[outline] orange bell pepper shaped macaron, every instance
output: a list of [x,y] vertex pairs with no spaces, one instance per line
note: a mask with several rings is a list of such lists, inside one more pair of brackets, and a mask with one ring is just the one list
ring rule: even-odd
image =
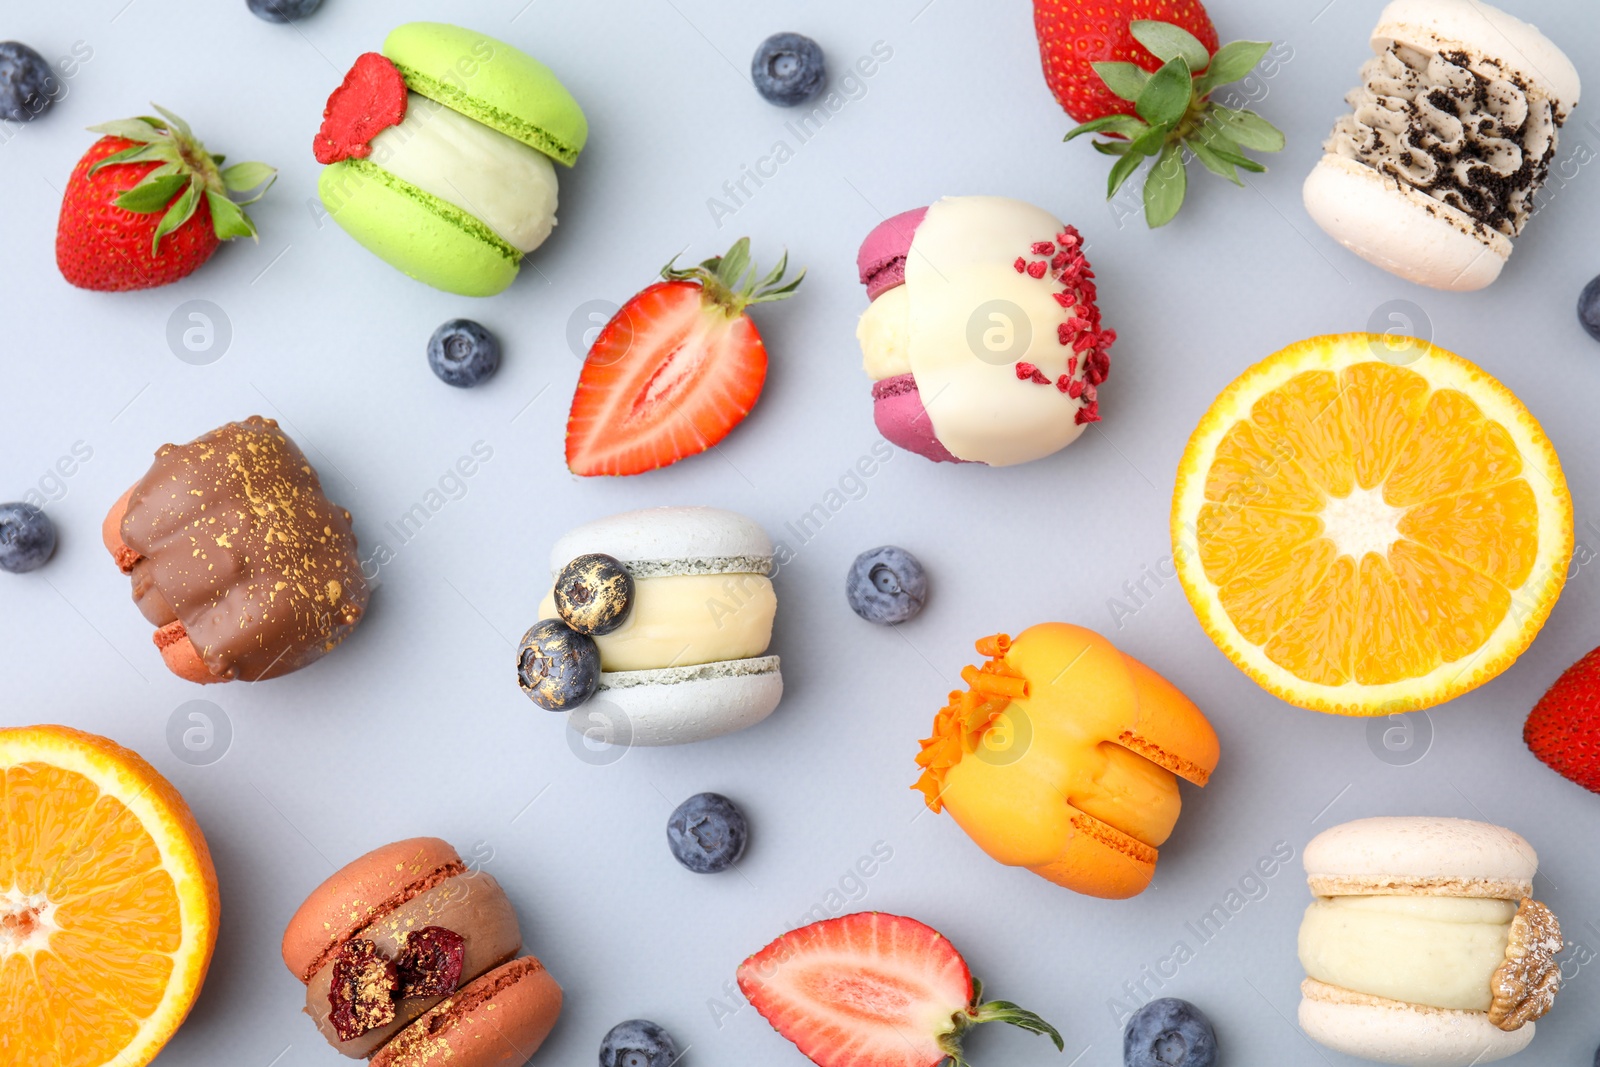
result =
[[1055,883],[1087,895],[1117,899],[1135,896],[1150,884],[1161,845],[1169,838],[1181,808],[1177,777],[1204,787],[1219,759],[1218,737],[1201,711],[1165,679],[1091,630],[1061,622],[1031,626],[1014,640],[1003,634],[982,638],[975,647],[989,662],[961,671],[970,689],[951,693],[916,761],[925,771],[915,786],[935,813],[947,808],[963,830],[997,862],[1026,868]]

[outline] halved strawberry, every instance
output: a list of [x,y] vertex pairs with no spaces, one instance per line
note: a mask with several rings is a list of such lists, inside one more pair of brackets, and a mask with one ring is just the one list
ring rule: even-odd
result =
[[804,270],[790,282],[783,282],[788,256],[759,281],[749,255],[749,240],[741,238],[726,254],[681,271],[670,262],[662,271],[663,282],[650,286],[626,303],[599,333],[586,358],[574,397],[567,428],[566,453],[568,468],[578,475],[628,475],[659,468],[714,446],[745,418],[758,399],[766,377],[768,355],[746,307],[789,297],[804,278]]
[[741,964],[736,976],[741,991],[774,1028],[820,1067],[933,1067],[948,1060],[962,1067],[961,1038],[974,1025],[999,1020],[1051,1038],[1059,1051],[1064,1045],[1058,1032],[1038,1016],[1004,1000],[980,1004],[981,984],[972,977],[964,959],[941,934],[917,920],[881,913],[857,913],[816,923],[783,935]]

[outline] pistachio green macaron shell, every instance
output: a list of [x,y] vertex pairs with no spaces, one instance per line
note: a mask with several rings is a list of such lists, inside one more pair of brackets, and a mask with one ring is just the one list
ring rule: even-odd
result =
[[396,27],[386,38],[382,52],[401,71],[409,89],[500,131],[571,167],[587,141],[588,123],[577,102],[547,66],[513,46],[471,30],[443,23],[415,22]]
[[465,296],[492,296],[505,290],[519,273],[521,253],[498,236],[482,220],[402,180],[368,160],[350,159],[324,167],[319,180],[319,195],[330,216],[364,247],[406,274],[435,288]]

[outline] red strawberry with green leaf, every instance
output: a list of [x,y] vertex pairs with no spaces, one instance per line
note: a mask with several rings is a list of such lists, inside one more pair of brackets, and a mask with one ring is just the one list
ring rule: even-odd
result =
[[1207,11],[1197,0],[1034,0],[1034,19],[1046,81],[1061,106],[1076,122],[1083,123],[1127,111],[1126,103],[1101,80],[1093,65],[1104,62],[1132,63],[1153,74],[1164,62],[1137,40],[1130,30],[1130,23],[1141,20],[1161,21],[1180,26],[1200,41],[1209,54],[1217,49],[1219,38]]
[[940,933],[913,919],[881,913],[857,913],[819,922],[785,934],[748,959],[737,970],[739,989],[771,1025],[820,1067],[933,1067],[948,1062],[965,1067],[960,1042],[972,1026],[994,1020],[1050,1037],[1058,1050],[1064,1048],[1060,1033],[1038,1016],[1006,1001],[981,1002],[981,984],[973,978],[964,959]]
[[[246,162],[222,169],[223,156],[209,154],[182,119],[156,105],[161,118],[137,117],[90,128],[103,135],[78,163],[68,181],[59,219],[56,250],[58,267],[68,282],[81,288],[104,291],[124,291],[162,286],[183,278],[206,262],[224,239],[258,236],[242,205],[258,201],[275,179],[277,170],[262,163]],[[234,201],[228,193],[259,190],[250,200]]]
[[1111,139],[1093,144],[1099,152],[1116,157],[1108,182],[1108,200],[1148,158],[1154,161],[1145,178],[1143,201],[1147,224],[1154,228],[1168,223],[1181,208],[1186,192],[1186,161],[1191,154],[1212,172],[1242,186],[1238,171],[1263,172],[1265,167],[1244,155],[1246,149],[1274,152],[1284,148],[1284,135],[1254,111],[1230,108],[1211,98],[1214,91],[1248,76],[1271,46],[1270,42],[1234,41],[1219,48],[1217,34],[1203,7],[1194,0],[1035,0],[1035,19],[1048,83],[1068,114],[1080,123],[1065,139],[1096,132]]
[[1589,653],[1564,672],[1530,712],[1524,727],[1524,740],[1534,755],[1559,774],[1588,790],[1600,793],[1600,647]]
[[767,350],[746,308],[792,296],[806,272],[785,283],[786,254],[773,270],[760,279],[750,258],[748,239],[741,238],[727,253],[688,269],[675,269],[675,259],[662,270],[663,279],[630,299],[599,333],[585,360],[571,408],[565,441],[568,468],[578,475],[630,475],[662,467],[716,445],[748,414],[761,394],[767,371]]

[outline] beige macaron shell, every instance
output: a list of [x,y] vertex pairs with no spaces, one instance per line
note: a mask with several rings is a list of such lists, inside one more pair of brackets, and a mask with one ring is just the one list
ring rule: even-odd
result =
[[382,846],[349,863],[313,890],[291,919],[283,936],[282,955],[286,965],[302,983],[309,980],[329,949],[408,896],[424,891],[444,868],[460,866],[460,857],[452,846],[437,838],[414,838]]
[[1513,248],[1510,239],[1497,231],[1484,229],[1466,214],[1360,162],[1333,154],[1325,154],[1304,182],[1302,193],[1307,212],[1326,233],[1363,259],[1405,279],[1430,288],[1457,291],[1475,291],[1496,281]]
[[502,966],[460,990],[411,1025],[370,1059],[374,1067],[523,1067],[553,1029],[562,1008],[562,990],[535,957],[524,957]]
[[1517,900],[1530,895],[1538,861],[1536,852],[1524,838],[1508,829],[1488,823],[1444,817],[1378,817],[1353,821],[1330,828],[1308,842],[1302,854],[1311,890],[1319,896],[1350,895],[1442,895]]
[[1569,57],[1536,27],[1480,0],[1395,0],[1384,9],[1370,38],[1374,52],[1383,52],[1394,42],[1430,52],[1463,51],[1475,64],[1505,72],[1552,100],[1557,117],[1563,122],[1579,100],[1582,83]]
[[[359,938],[372,941],[386,958],[398,959],[409,933],[431,926],[441,926],[464,937],[462,981],[463,986],[515,957],[523,946],[516,913],[503,890],[491,875],[481,872],[469,872],[451,878],[401,905],[359,932]],[[306,1010],[333,1048],[354,1059],[369,1056],[388,1039],[437,1004],[443,997],[415,997],[397,1000],[395,1021],[347,1041],[341,1041],[330,1020],[330,991],[337,956],[323,965],[307,985]]]
[[1298,1011],[1298,1022],[1308,1037],[1327,1048],[1360,1058],[1407,1067],[1470,1067],[1506,1058],[1526,1048],[1534,1037],[1535,1025],[1531,1022],[1510,1033],[1494,1027],[1485,1013],[1430,1008],[1359,994],[1307,979],[1302,984],[1302,998]]

